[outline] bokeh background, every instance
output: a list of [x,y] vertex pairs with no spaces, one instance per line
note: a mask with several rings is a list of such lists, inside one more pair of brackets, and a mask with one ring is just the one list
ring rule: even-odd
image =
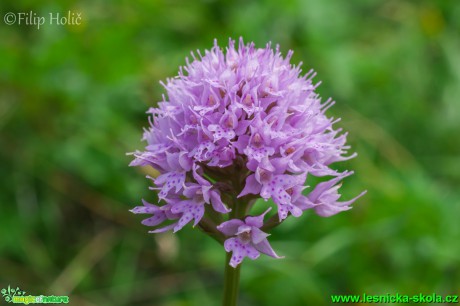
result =
[[[155,202],[155,193],[148,190],[147,169],[129,168],[130,157],[124,154],[144,147],[140,140],[143,127],[147,126],[146,110],[161,99],[162,89],[158,82],[174,75],[192,50],[211,48],[215,37],[223,47],[230,37],[254,41],[259,48],[268,42],[279,43],[284,54],[291,48],[295,51],[293,63],[304,62],[304,72],[314,67],[323,83],[318,90],[324,98],[332,97],[338,102],[327,114],[343,119],[338,125],[349,131],[349,143],[359,156],[340,167],[356,170],[356,175],[346,180],[342,190],[346,199],[367,188],[368,194],[357,202],[353,210],[330,218],[321,218],[309,212],[298,219],[291,219],[273,232],[271,242],[284,261],[263,257],[256,261],[246,260],[242,268],[240,305],[331,305],[330,294],[460,294],[460,6],[458,1],[409,0],[233,1],[107,1],[8,1],[0,1],[0,235],[0,287],[17,286],[33,295],[70,295],[71,305],[158,305],[163,306],[220,305],[225,251],[216,242],[190,227],[176,234],[151,235],[140,223],[141,218],[127,212],[143,198]],[[78,26],[43,25],[38,31],[34,26],[4,24],[3,17],[6,12],[33,12],[41,16],[69,11],[81,13],[83,23]]]

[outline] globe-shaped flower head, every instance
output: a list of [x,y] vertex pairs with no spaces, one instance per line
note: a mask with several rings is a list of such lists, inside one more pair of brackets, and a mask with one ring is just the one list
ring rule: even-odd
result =
[[[256,49],[253,43],[245,45],[241,38],[237,49],[232,39],[224,52],[216,43],[212,49],[197,57],[192,53],[193,61],[187,60],[187,65],[180,68],[178,76],[168,80],[164,86],[167,93],[157,107],[150,109],[150,128],[145,131],[143,139],[148,143],[144,152],[136,152],[132,166],[151,166],[161,174],[152,180],[159,191],[159,206],[144,201],[144,205],[134,208],[133,212],[153,215],[142,222],[146,225],[156,227],[152,232],[160,232],[168,230],[178,231],[188,224],[198,225],[207,232],[215,236],[224,235],[227,240],[226,249],[240,255],[231,262],[234,266],[241,262],[241,254],[250,254],[239,247],[251,250],[250,257],[257,258],[257,250],[277,258],[266,240],[267,234],[262,234],[264,214],[258,217],[258,227],[244,223],[255,199],[273,200],[277,207],[276,223],[280,223],[289,216],[299,217],[306,209],[314,209],[318,215],[326,217],[351,208],[350,204],[357,198],[344,202],[339,202],[338,183],[353,172],[339,172],[329,167],[332,163],[352,158],[355,154],[347,156],[346,135],[339,129],[333,129],[333,124],[338,121],[327,117],[325,111],[335,103],[331,99],[323,102],[315,91],[318,84],[313,84],[312,79],[315,75],[312,70],[302,77],[300,66],[290,65],[291,51],[283,59],[278,46],[274,51],[269,43],[264,49]],[[308,175],[319,177],[328,176],[334,177],[310,189],[304,186]],[[258,232],[255,239],[242,239],[250,233]],[[230,229],[229,224],[241,226]],[[258,247],[262,242],[265,247]]]

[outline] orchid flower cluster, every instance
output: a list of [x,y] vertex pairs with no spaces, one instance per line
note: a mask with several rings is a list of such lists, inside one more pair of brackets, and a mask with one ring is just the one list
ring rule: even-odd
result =
[[[351,200],[340,202],[338,190],[342,179],[354,173],[350,171],[339,172],[329,167],[333,163],[353,158],[356,154],[347,155],[346,134],[339,129],[332,129],[337,120],[326,116],[325,111],[335,103],[331,99],[322,102],[315,90],[319,84],[312,81],[315,75],[313,70],[302,76],[300,66],[291,65],[292,50],[283,58],[278,45],[274,51],[270,44],[258,50],[253,43],[245,44],[241,38],[237,47],[232,39],[224,52],[215,41],[212,49],[196,56],[192,53],[193,60],[179,69],[178,76],[162,83],[167,93],[157,107],[148,109],[150,126],[144,133],[143,140],[147,142],[144,152],[135,152],[131,166],[151,166],[160,173],[156,178],[149,177],[158,193],[159,205],[143,201],[143,205],[133,208],[132,213],[151,215],[141,223],[154,228],[150,233],[158,233],[171,230],[175,233],[191,223],[223,243],[225,250],[232,253],[229,263],[232,267],[238,266],[246,256],[254,260],[262,253],[279,259],[267,240],[269,230],[290,216],[300,217],[305,210],[313,209],[319,216],[328,217],[349,209],[351,204],[365,192]],[[258,198],[274,201],[278,212],[266,220],[270,207],[261,215],[249,216],[252,207]],[[304,186],[308,175],[318,177],[331,177],[312,188]]]

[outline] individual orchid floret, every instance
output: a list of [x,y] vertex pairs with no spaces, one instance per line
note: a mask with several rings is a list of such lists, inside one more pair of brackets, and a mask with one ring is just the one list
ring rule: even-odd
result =
[[[172,213],[171,209],[173,201],[168,199],[168,204],[164,205],[160,207],[142,200],[144,206],[139,206],[135,207],[130,211],[135,214],[151,214],[152,216],[142,221],[143,226],[144,225],[153,227],[157,226],[167,220],[176,220],[180,218],[180,214]],[[156,230],[149,231],[149,233],[159,233],[167,231],[173,229],[178,223],[172,223]]]
[[234,268],[238,266],[246,256],[252,259],[257,259],[260,255],[262,253],[275,258],[283,258],[276,254],[270,245],[267,239],[269,235],[260,229],[263,225],[264,217],[272,208],[268,208],[264,213],[258,216],[252,216],[246,217],[244,221],[237,219],[232,219],[223,223],[216,228],[229,238],[224,243],[224,247],[227,252],[232,252],[232,256],[229,264]]
[[206,180],[197,173],[198,166],[195,166],[193,170],[193,177],[197,183],[191,182],[185,184],[183,196],[187,198],[172,205],[171,209],[171,213],[182,214],[177,224],[174,228],[174,232],[175,232],[181,229],[188,223],[193,220],[195,220],[193,226],[196,226],[202,218],[205,212],[205,204],[211,204],[213,209],[217,212],[225,214],[230,212],[231,210],[227,208],[225,204],[221,200],[220,193],[214,189],[210,182]]
[[329,217],[338,213],[344,211],[351,209],[351,205],[355,200],[364,195],[367,191],[364,191],[354,198],[350,200],[343,202],[339,202],[338,200],[341,196],[338,192],[338,190],[341,186],[341,184],[335,185],[345,177],[354,174],[350,170],[349,172],[345,172],[337,177],[328,181],[320,183],[311,191],[307,197],[310,205],[309,206],[313,208],[317,214],[323,217]]

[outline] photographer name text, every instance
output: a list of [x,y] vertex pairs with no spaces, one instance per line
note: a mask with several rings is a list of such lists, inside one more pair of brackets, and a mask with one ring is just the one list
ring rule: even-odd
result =
[[9,12],[4,15],[4,22],[8,25],[31,26],[35,27],[39,30],[43,25],[55,25],[59,26],[72,25],[80,25],[82,21],[81,13],[69,11],[65,13],[51,13],[44,15],[40,15],[32,11],[27,12],[16,12],[18,13]]

